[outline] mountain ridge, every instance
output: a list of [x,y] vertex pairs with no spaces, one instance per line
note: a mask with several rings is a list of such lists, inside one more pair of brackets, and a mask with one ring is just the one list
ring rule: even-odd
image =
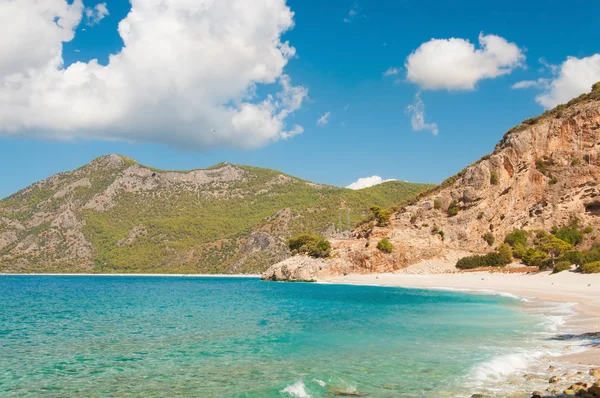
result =
[[350,223],[354,224],[366,216],[371,205],[391,206],[397,201],[417,193],[432,185],[395,182],[358,191],[310,182],[270,169],[235,165],[225,162],[207,168],[182,171],[168,171],[145,166],[126,156],[113,154],[99,157],[73,171],[59,173],[29,186],[0,201],[0,272],[159,272],[171,273],[258,272],[290,254],[284,241],[294,233],[309,231],[333,235],[341,233],[341,219],[350,208]]

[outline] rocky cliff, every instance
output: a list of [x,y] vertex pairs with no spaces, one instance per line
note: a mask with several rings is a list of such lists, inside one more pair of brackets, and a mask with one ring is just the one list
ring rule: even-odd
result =
[[366,216],[370,205],[391,206],[400,198],[412,197],[431,186],[398,182],[387,183],[358,192],[309,182],[273,170],[223,163],[207,169],[182,172],[157,170],[140,164],[125,156],[109,155],[101,157],[74,171],[58,174],[16,193],[0,202],[0,272],[81,272],[234,273],[261,272],[271,265],[290,256],[285,240],[293,234],[304,232],[320,232],[335,235],[347,228],[347,214],[354,224]]
[[[553,225],[562,226],[574,217],[593,228],[596,235],[600,229],[600,84],[597,83],[590,94],[585,94],[538,117],[529,119],[507,132],[493,152],[407,205],[397,209],[388,227],[375,227],[371,224],[364,224],[353,232],[353,239],[334,241],[334,257],[321,272],[327,274],[354,272],[362,273],[395,271],[425,259],[451,257],[456,258],[465,253],[486,253],[503,240],[506,234],[516,228],[549,230]],[[388,237],[394,247],[392,253],[386,254],[376,248],[378,240]],[[269,270],[270,276],[278,273],[273,270]]]

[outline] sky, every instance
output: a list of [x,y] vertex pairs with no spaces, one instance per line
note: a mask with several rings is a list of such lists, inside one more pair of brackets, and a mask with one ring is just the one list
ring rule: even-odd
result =
[[359,1],[333,0],[130,0],[0,0],[0,32],[5,39],[0,44],[0,198],[55,173],[74,169],[103,154],[118,153],[159,169],[201,169],[224,161],[275,169],[314,182],[359,188],[391,179],[437,184],[490,151],[508,128],[588,90],[600,77],[600,1],[487,1],[379,0]]

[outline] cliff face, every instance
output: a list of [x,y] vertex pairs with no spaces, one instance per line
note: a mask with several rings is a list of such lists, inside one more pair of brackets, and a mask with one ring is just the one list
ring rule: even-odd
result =
[[229,273],[262,272],[269,266],[290,256],[285,240],[293,234],[308,231],[338,233],[334,225],[349,209],[353,223],[365,217],[371,204],[392,205],[398,196],[411,197],[430,187],[426,185],[395,182],[372,188],[360,193],[346,189],[316,184],[286,175],[274,170],[227,164],[220,164],[208,169],[179,172],[156,170],[119,155],[108,155],[97,159],[75,171],[61,173],[39,182],[0,201],[0,272],[86,272]]
[[[566,225],[571,218],[576,217],[584,224],[594,227],[594,235],[600,230],[600,84],[596,84],[594,91],[533,119],[528,120],[508,132],[492,153],[464,170],[393,215],[389,226],[384,228],[363,226],[354,231],[353,239],[333,242],[337,259],[323,272],[332,274],[346,272],[388,272],[400,269],[424,259],[447,257],[457,258],[464,254],[488,252],[492,249],[482,236],[492,234],[497,244],[502,242],[506,234],[516,228],[549,230],[553,225]],[[376,248],[377,242],[384,237],[389,238],[395,248],[391,254],[384,254]]]

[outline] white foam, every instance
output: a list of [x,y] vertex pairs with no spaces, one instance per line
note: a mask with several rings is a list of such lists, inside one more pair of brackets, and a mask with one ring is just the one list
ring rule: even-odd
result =
[[471,378],[477,382],[482,382],[501,379],[528,368],[532,361],[543,356],[539,351],[534,353],[510,354],[496,357],[475,367],[472,371]]
[[303,381],[301,380],[287,387],[280,392],[285,393],[286,393],[292,396],[292,397],[301,398],[312,398],[310,394],[306,391],[306,387]]
[[321,386],[321,387],[325,387],[326,385],[327,384],[323,381],[315,378],[315,379],[312,380]]

